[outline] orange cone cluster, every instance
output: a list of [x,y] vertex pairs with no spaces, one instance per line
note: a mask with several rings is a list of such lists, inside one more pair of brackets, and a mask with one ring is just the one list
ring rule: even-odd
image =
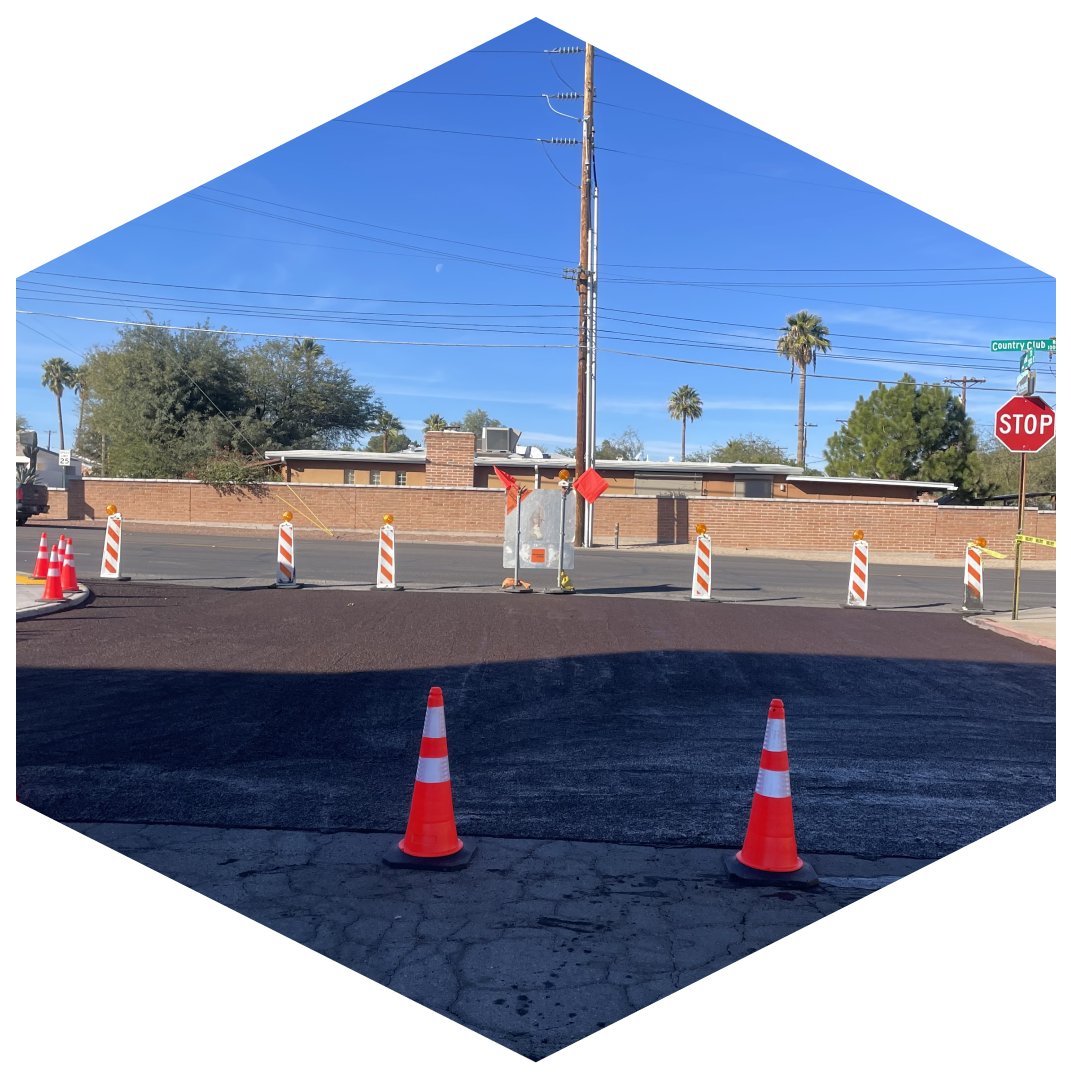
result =
[[61,601],[67,598],[64,594],[77,591],[79,587],[73,553],[73,539],[61,536],[59,543],[49,550],[47,543],[47,533],[42,532],[33,574],[33,578],[44,579],[45,585],[40,601]]

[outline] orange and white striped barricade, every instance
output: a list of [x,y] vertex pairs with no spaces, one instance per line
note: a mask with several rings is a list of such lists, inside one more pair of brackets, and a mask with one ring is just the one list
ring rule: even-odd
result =
[[288,509],[283,515],[283,519],[279,526],[276,577],[275,587],[297,587],[294,536],[292,521],[293,515]]
[[965,553],[964,574],[964,590],[963,611],[980,612],[984,610],[983,591],[983,578],[982,547],[972,541],[967,544]]
[[121,550],[122,516],[113,504],[109,504],[106,509],[108,514],[100,574],[100,578],[107,580],[125,581],[130,580],[129,576],[121,574]]
[[770,704],[760,764],[744,844],[735,855],[726,855],[725,862],[730,877],[747,884],[766,885],[775,883],[807,889],[818,884],[818,878],[812,867],[799,857],[796,844],[792,806],[784,706],[781,699],[773,699]]
[[390,513],[383,516],[383,524],[380,529],[378,548],[376,590],[403,591],[403,587],[397,584],[397,576],[395,534],[393,527],[393,517]]
[[864,608],[870,607],[867,602],[868,590],[868,545],[861,530],[856,530],[853,534],[853,546],[847,600],[842,606]]
[[692,584],[690,599],[708,601],[712,600],[711,593],[711,547],[705,524],[700,523],[695,526],[697,535]]
[[444,702],[441,687],[432,687],[429,693],[408,823],[404,839],[390,847],[383,860],[389,867],[446,870],[459,870],[471,860],[475,847],[474,842],[461,840],[457,834],[453,808],[445,723]]

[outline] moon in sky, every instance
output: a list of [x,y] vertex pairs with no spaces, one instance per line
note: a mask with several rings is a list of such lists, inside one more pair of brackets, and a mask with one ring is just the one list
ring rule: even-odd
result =
[[440,263],[435,266],[435,272],[438,273],[443,269],[443,264]]

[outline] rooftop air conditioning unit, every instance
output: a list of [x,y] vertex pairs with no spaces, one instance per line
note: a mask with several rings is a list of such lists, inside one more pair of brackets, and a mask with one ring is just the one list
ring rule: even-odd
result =
[[482,431],[482,449],[489,452],[507,452],[512,453],[515,449],[521,432],[509,427],[484,427]]

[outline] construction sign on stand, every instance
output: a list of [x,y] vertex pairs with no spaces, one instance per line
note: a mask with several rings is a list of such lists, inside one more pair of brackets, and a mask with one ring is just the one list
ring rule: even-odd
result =
[[[520,504],[520,567],[525,568],[559,569],[559,542],[561,529],[562,494],[558,487],[522,492]],[[510,569],[516,568],[517,504],[514,487],[509,493],[515,497],[509,500],[505,522],[503,552],[503,568]],[[570,491],[564,500],[566,517],[564,555],[560,568],[567,570],[574,569],[574,543],[576,512],[576,496]]]

